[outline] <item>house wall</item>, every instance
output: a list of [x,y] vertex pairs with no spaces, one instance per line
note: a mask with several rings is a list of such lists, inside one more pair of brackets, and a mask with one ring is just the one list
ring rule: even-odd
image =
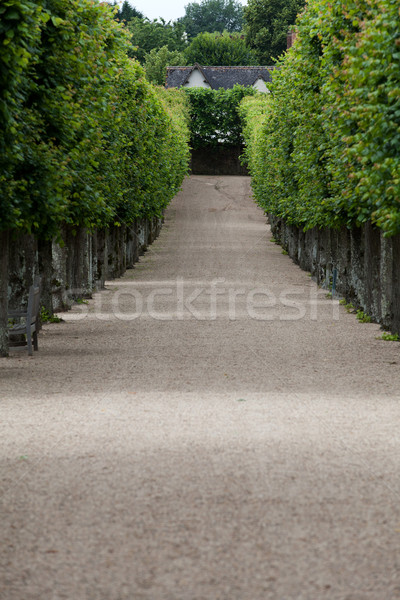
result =
[[185,83],[185,87],[195,87],[210,88],[210,85],[204,81],[204,77],[201,72],[197,69],[195,69],[191,74],[186,84]]
[[260,78],[254,83],[253,88],[254,88],[259,91],[265,93],[270,93],[268,88],[264,80]]

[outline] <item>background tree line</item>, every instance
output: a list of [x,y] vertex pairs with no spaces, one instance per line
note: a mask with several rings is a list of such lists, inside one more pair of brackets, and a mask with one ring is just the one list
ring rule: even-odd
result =
[[286,48],[288,29],[295,21],[297,15],[304,6],[305,0],[249,0],[246,7],[236,0],[204,0],[187,4],[185,8],[185,15],[175,22],[165,22],[162,18],[151,21],[126,1],[117,10],[115,18],[124,22],[132,34],[130,55],[135,57],[144,65],[149,80],[160,85],[165,84],[166,66],[193,64],[197,63],[210,66],[219,65],[229,66],[236,65],[272,65]]

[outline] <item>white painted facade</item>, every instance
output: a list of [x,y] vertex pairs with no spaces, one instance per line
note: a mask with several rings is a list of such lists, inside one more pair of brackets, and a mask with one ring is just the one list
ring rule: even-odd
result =
[[253,85],[253,89],[254,88],[259,91],[265,93],[270,93],[265,81],[261,78],[258,78]]
[[210,90],[211,86],[204,80],[204,77],[200,71],[200,70],[196,68],[191,73],[189,77],[187,82],[185,83],[185,87],[196,87],[209,88]]

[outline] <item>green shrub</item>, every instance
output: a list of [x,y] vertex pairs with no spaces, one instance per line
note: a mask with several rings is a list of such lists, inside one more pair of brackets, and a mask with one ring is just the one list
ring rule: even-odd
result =
[[344,4],[338,0],[311,0],[298,21],[298,36],[292,50],[283,57],[273,75],[272,93],[266,109],[257,115],[254,102],[244,103],[241,109],[247,146],[246,155],[252,175],[255,197],[264,210],[306,230],[312,227],[334,227],[344,224],[351,228],[371,220],[389,236],[400,231],[400,17],[397,0],[350,0]]
[[197,35],[186,49],[185,54],[187,60],[187,64],[193,64],[197,63],[201,65],[214,66],[253,65],[258,65],[256,54],[245,44],[244,36],[239,33],[233,33],[225,31],[212,33],[204,32]]
[[257,95],[259,93],[254,88],[236,85],[231,89],[226,90],[222,88],[215,90],[207,88],[186,88],[182,89],[189,99],[191,118],[191,146],[195,149],[211,146],[226,145],[239,145],[243,144],[242,125],[238,110],[240,103],[244,97]]
[[116,88],[119,100],[116,112],[120,117],[117,131],[111,128],[113,138],[110,142],[110,160],[114,160],[114,172],[118,174],[117,181],[119,196],[114,219],[118,222],[131,223],[135,218],[144,217],[161,216],[164,209],[180,188],[184,177],[188,171],[189,159],[189,145],[188,111],[185,96],[177,90],[156,89],[146,79],[142,67],[136,62],[128,61],[116,82]]
[[7,0],[0,8],[0,84],[0,222],[0,229],[21,230],[33,233],[39,237],[54,237],[63,223],[74,226],[101,227],[122,219],[158,215],[180,187],[188,162],[188,133],[183,100],[167,102],[163,93],[156,91],[146,79],[142,66],[127,57],[130,33],[113,19],[113,11],[107,4],[83,0],[42,0],[35,4],[27,0]]
[[167,66],[181,65],[180,66],[186,65],[186,58],[183,52],[169,50],[167,45],[166,45],[159,49],[153,49],[145,55],[144,62],[144,66],[147,79],[152,83],[156,85],[166,85]]

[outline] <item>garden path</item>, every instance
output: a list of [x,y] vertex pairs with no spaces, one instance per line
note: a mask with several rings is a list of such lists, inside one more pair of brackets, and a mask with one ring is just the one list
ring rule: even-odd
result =
[[86,305],[76,306],[60,324],[45,325],[40,338],[40,350],[31,358],[21,354],[0,360],[0,441],[1,475],[0,510],[0,599],[7,600],[392,600],[400,598],[400,443],[399,344],[376,339],[381,333],[377,324],[362,324],[331,299],[274,244],[263,214],[251,201],[248,178],[192,176],[169,207],[162,233],[140,262],[120,280],[111,282]]

